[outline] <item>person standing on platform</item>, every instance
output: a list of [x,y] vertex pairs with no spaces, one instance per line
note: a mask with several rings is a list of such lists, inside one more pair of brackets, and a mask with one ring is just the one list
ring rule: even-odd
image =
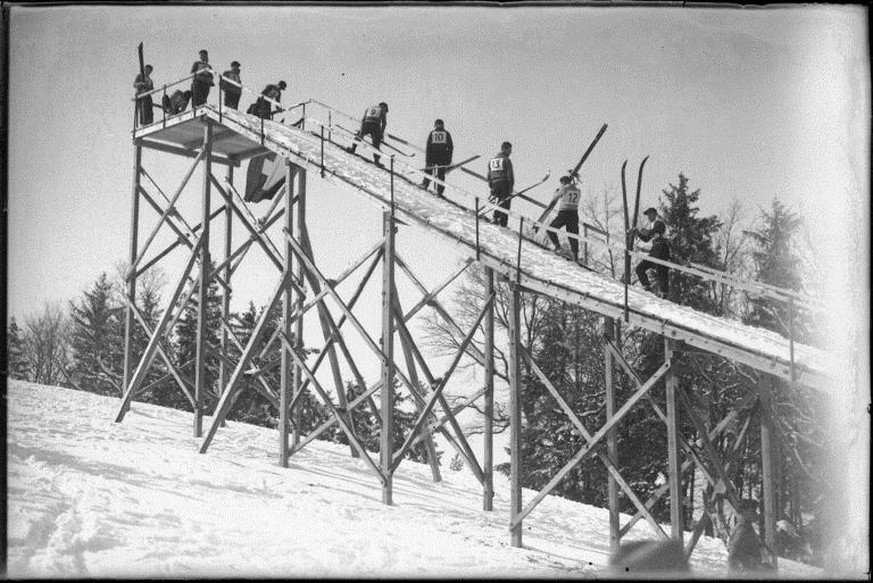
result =
[[[666,227],[664,221],[659,218],[656,208],[647,208],[644,213],[650,223],[649,227],[644,229],[633,228],[632,231],[644,242],[652,241],[649,257],[665,261],[670,261],[670,250],[669,243],[665,237]],[[656,293],[659,297],[665,298],[669,290],[669,270],[667,266],[644,260],[637,265],[635,270],[640,282],[647,291],[654,291],[647,275],[647,270],[655,269],[657,277],[658,287]]]
[[136,88],[138,116],[141,127],[153,123],[153,100],[151,95],[146,95],[138,98],[140,94],[149,92],[154,89],[153,82],[150,75],[153,70],[152,65],[145,65],[144,72],[137,75],[135,79],[134,86]]
[[[560,200],[557,217],[548,225],[555,230],[565,227],[568,234],[579,234],[579,224],[578,207],[581,196],[580,190],[572,181],[571,176],[562,176],[560,180],[561,184],[552,202]],[[571,255],[574,261],[578,261],[578,238],[568,237]],[[557,233],[548,230],[548,235],[555,248],[556,252],[562,252]]]
[[[360,129],[355,136],[355,140],[347,150],[351,153],[355,153],[358,141],[362,140],[364,136],[370,135],[374,149],[380,150],[380,146],[382,142],[387,124],[388,105],[384,101],[378,104],[367,108],[364,113],[362,120]],[[380,156],[374,153],[374,164],[381,167]]]
[[[228,82],[224,78],[220,82],[220,86],[224,93],[224,105],[229,108],[238,109],[239,102],[241,95],[241,87]],[[240,63],[237,61],[232,61],[230,70],[224,72],[222,77],[229,79],[237,83],[241,83],[240,72]]]
[[[443,120],[437,119],[434,123],[434,129],[428,135],[426,146],[426,167],[424,171],[426,175],[421,185],[425,189],[429,188],[430,181],[429,177],[435,175],[438,180],[445,181],[446,167],[452,164],[453,146],[451,134],[445,130]],[[437,196],[441,197],[444,190],[444,184],[436,183]]]
[[191,89],[192,95],[192,108],[206,103],[210,88],[214,85],[212,69],[208,62],[208,52],[202,49],[199,53],[200,59],[192,65],[191,72],[194,76]]
[[[490,199],[497,202],[498,206],[509,211],[511,203],[511,196],[514,186],[514,176],[513,167],[509,157],[512,152],[512,146],[510,142],[502,142],[501,151],[489,162],[487,178],[491,192]],[[507,226],[508,218],[507,214],[496,209],[493,218],[495,224],[502,226]]]

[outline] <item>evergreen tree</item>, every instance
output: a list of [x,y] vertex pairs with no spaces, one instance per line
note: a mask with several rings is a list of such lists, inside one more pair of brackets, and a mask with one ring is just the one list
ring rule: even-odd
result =
[[[819,555],[826,541],[818,529],[829,521],[833,498],[839,497],[839,489],[827,472],[827,462],[832,446],[825,416],[827,404],[823,396],[810,389],[775,379],[772,394],[774,418],[778,429],[777,434],[779,465],[777,472],[777,492],[778,516],[789,518],[799,532],[807,531]],[[796,245],[801,225],[801,218],[777,199],[773,199],[769,212],[762,210],[756,228],[745,232],[755,245],[751,254],[756,280],[794,291],[802,290],[801,262]],[[795,341],[807,343],[812,327],[811,314],[795,306],[792,314],[787,302],[750,295],[745,322],[787,336],[792,328]],[[803,524],[804,516],[813,518],[813,530]]]
[[112,302],[113,288],[104,271],[89,291],[84,292],[84,297],[77,301],[70,301],[70,312],[72,323],[72,332],[71,341],[73,360],[72,375],[78,386],[84,390],[100,394],[117,396],[121,394],[120,380],[123,363],[123,334],[121,328],[120,308]]
[[[751,253],[755,269],[755,279],[763,283],[770,284],[795,291],[801,291],[801,281],[799,270],[801,262],[793,247],[793,238],[796,234],[801,223],[800,218],[784,206],[779,200],[774,198],[770,213],[762,211],[759,228],[744,232],[752,239],[755,248]],[[789,320],[788,303],[751,295],[748,300],[750,307],[745,320],[747,324],[772,330],[784,335],[788,334]],[[795,333],[801,333],[801,328],[796,326]],[[804,318],[797,318],[799,324]]]
[[24,343],[23,332],[18,326],[15,317],[13,316],[8,327],[7,337],[8,351],[8,374],[9,378],[17,380],[28,380],[28,365],[24,350]]
[[[717,269],[721,268],[718,251],[715,247],[714,238],[721,224],[717,216],[698,217],[699,209],[696,205],[700,195],[700,190],[690,191],[687,177],[680,173],[678,185],[670,184],[668,189],[661,190],[664,197],[660,213],[667,227],[667,238],[670,242],[671,262],[682,264],[693,263]],[[671,270],[669,299],[701,311],[714,313],[718,306],[714,284],[698,277],[675,270]]]

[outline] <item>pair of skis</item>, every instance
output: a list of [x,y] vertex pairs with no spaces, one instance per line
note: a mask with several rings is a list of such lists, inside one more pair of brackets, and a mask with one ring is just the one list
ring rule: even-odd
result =
[[[405,157],[411,158],[415,156],[415,152],[406,152],[400,149],[384,140],[383,139],[382,145]],[[339,128],[344,132],[353,136],[355,141],[363,141],[363,138],[358,138],[357,133],[337,123],[334,123],[334,127],[335,126]],[[386,133],[386,137],[391,135]]]
[[[641,184],[644,167],[649,156],[646,156],[642,161],[639,167],[636,194],[633,213],[633,223],[630,222],[626,183],[626,168],[628,161],[625,160],[621,169],[621,180],[623,200],[623,207],[624,223],[626,235],[626,246],[629,251],[633,251],[635,239],[635,230],[637,225],[639,210],[641,190]],[[630,278],[630,255],[626,253],[625,270],[625,282],[628,283]]]
[[[599,131],[588,147],[579,161],[569,174],[572,179],[578,178],[578,173],[581,168],[608,127],[608,124],[603,124]],[[533,233],[536,234],[539,229],[538,225],[544,222],[557,204],[558,199],[554,199],[547,205],[533,226]]]
[[641,185],[643,169],[649,156],[646,156],[642,161],[639,168],[636,195],[633,214],[633,228],[631,228],[629,214],[629,209],[626,185],[626,168],[628,161],[624,161],[621,171],[621,178],[623,201],[623,212],[626,237],[625,269],[623,278],[624,290],[624,321],[629,322],[628,289],[630,284],[631,264],[630,253],[633,249],[635,236],[635,231],[638,218],[641,189]]

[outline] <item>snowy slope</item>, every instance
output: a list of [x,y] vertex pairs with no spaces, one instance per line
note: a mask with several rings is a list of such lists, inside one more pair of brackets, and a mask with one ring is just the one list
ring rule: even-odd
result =
[[[495,512],[481,511],[481,488],[472,475],[443,468],[444,482],[433,483],[428,466],[404,461],[395,476],[393,508],[381,504],[381,489],[363,461],[350,458],[347,447],[317,441],[292,458],[290,469],[276,466],[277,432],[231,421],[206,455],[198,454],[189,413],[134,402],[123,424],[111,423],[119,400],[77,391],[10,381],[8,395],[8,577],[13,578],[58,577],[338,576],[601,577],[608,559],[608,511],[549,496],[525,522],[523,550],[509,546],[508,481],[495,475]],[[726,552],[720,540],[702,539],[691,563],[697,576],[719,576],[725,573]],[[782,560],[780,572],[790,578],[819,576],[821,571]],[[648,526],[640,522],[626,539],[651,537]],[[535,494],[525,490],[525,501]]]
[[[771,331],[748,326],[736,321],[716,317],[664,300],[635,288],[629,288],[628,299],[631,309],[660,331],[661,322],[763,358],[759,363],[767,363],[776,369],[777,362],[782,364],[782,374],[786,375],[791,353],[787,339]],[[556,288],[566,291],[581,301],[590,299],[618,311],[624,304],[624,287],[621,283],[586,270],[528,241],[522,243],[522,272],[545,293],[553,295]],[[424,194],[422,190],[400,178],[394,181],[394,200],[398,211],[448,235],[469,251],[474,248],[476,237],[476,222],[470,213],[448,202]],[[327,141],[324,145],[324,163],[329,173],[346,183],[368,192],[368,198],[376,204],[390,201],[390,175],[367,161],[349,154]],[[267,120],[263,125],[269,147],[271,142],[317,164],[321,163],[321,140],[309,132]],[[516,264],[518,236],[510,230],[480,221],[478,241],[484,253],[509,268]],[[804,369],[822,377],[832,376],[835,364],[832,356],[813,347],[795,344],[794,357],[802,383]],[[262,119],[226,109],[222,118],[225,125],[235,124],[259,133]],[[445,190],[469,209],[474,207],[473,195],[455,187]],[[208,106],[203,109],[217,121],[219,117],[217,110]],[[517,229],[518,219],[510,217],[510,227]],[[404,173],[405,167],[397,165],[397,173]],[[416,183],[421,176],[410,176]],[[383,163],[388,164],[388,157],[383,155]],[[365,149],[363,155],[370,157]]]

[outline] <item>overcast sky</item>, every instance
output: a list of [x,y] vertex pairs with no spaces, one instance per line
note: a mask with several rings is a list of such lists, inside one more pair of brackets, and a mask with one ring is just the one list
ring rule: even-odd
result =
[[[736,9],[640,7],[221,7],[209,6],[12,7],[10,24],[8,313],[22,318],[48,302],[74,298],[127,255],[130,230],[132,83],[137,70],[136,44],[142,40],[157,86],[187,75],[199,49],[208,49],[213,66],[224,71],[232,59],[242,62],[242,82],[259,91],[266,83],[286,79],[285,104],[314,97],[358,117],[365,107],[382,100],[390,103],[389,131],[423,143],[435,117],[441,117],[454,138],[457,159],[480,153],[479,172],[504,139],[511,141],[518,186],[531,184],[552,168],[554,181],[533,194],[547,200],[560,172],[572,167],[603,123],[610,127],[582,170],[583,194],[593,196],[619,185],[622,160],[632,169],[648,154],[642,205],[656,205],[659,194],[683,172],[700,192],[702,213],[719,213],[734,199],[744,200],[752,217],[776,197],[805,216],[833,289],[847,290],[868,279],[870,86],[865,12],[855,7],[819,6]],[[310,225],[317,254],[337,271],[380,235],[378,209],[314,178],[310,183]],[[401,230],[401,251],[428,268],[422,277],[436,283],[457,259],[453,251],[419,232]],[[263,303],[276,277],[263,259],[237,284],[236,307],[249,300]],[[170,194],[189,165],[148,151],[143,164]],[[181,204],[198,216],[199,174]],[[457,173],[450,178],[473,191],[485,193],[481,184]],[[143,228],[148,230],[156,217],[143,207]]]

